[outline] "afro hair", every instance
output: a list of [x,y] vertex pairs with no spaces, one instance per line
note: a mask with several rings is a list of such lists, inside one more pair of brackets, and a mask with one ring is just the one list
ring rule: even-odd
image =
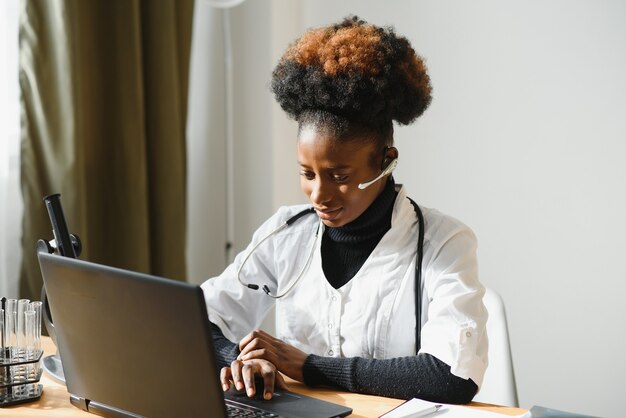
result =
[[404,125],[411,123],[426,110],[431,101],[431,86],[424,60],[417,55],[406,38],[397,36],[392,27],[380,28],[352,16],[335,25],[309,30],[289,46],[272,73],[271,89],[283,110],[292,118],[300,122],[312,111],[332,114],[358,124],[379,130],[395,121]]

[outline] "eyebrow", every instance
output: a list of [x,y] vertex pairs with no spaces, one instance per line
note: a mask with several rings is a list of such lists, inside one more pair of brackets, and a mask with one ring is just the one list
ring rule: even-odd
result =
[[[339,164],[341,165],[331,166],[327,168],[330,170],[336,170],[341,169],[352,168],[352,166],[348,164]],[[306,168],[310,168],[308,165],[304,164],[299,161],[296,162],[302,167]]]

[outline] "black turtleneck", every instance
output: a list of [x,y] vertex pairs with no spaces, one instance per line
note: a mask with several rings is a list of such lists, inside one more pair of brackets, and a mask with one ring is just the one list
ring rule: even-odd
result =
[[334,228],[326,227],[322,240],[321,253],[323,271],[329,283],[336,289],[340,288],[354,277],[387,231],[391,228],[391,220],[393,208],[397,193],[394,180],[390,177],[383,191],[365,211],[355,220],[341,227]]

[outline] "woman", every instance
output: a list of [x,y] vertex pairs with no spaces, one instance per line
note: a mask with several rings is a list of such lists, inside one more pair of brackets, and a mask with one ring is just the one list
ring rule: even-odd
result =
[[[482,301],[484,290],[477,278],[475,235],[465,225],[434,210],[416,207],[390,175],[400,154],[393,144],[393,121],[407,125],[424,112],[431,100],[431,87],[425,66],[405,38],[397,36],[391,28],[380,28],[353,17],[338,24],[309,31],[289,47],[273,72],[272,89],[282,108],[298,122],[297,158],[300,166],[301,188],[312,204],[282,208],[256,231],[249,247],[219,276],[202,284],[212,324],[217,357],[224,367],[220,375],[225,391],[232,385],[252,396],[256,391],[254,376],[263,378],[265,399],[269,399],[275,387],[285,385],[279,372],[308,385],[328,385],[351,391],[408,399],[414,397],[445,403],[465,403],[471,401],[481,383],[487,362],[486,313]],[[420,307],[416,312],[416,255],[420,224],[418,215],[423,215],[424,225]],[[256,329],[271,306],[276,305],[277,337]],[[288,227],[277,230],[285,221],[293,217]],[[255,290],[261,284],[268,295]],[[416,336],[416,324],[422,329]]]

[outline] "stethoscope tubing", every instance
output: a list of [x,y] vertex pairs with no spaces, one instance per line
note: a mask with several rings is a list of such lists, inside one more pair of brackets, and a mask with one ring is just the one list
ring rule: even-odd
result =
[[[305,215],[315,212],[314,208],[310,207],[289,218],[278,227],[268,234],[256,244],[252,248],[246,255],[242,261],[237,271],[237,280],[244,286],[254,290],[258,290],[259,286],[252,283],[245,283],[240,276],[242,270],[248,260],[258,247],[271,237],[291,225]],[[286,290],[279,294],[273,295],[267,285],[263,285],[262,289],[268,296],[274,299],[280,299],[289,293],[300,280],[304,273],[308,268],[312,259],[316,246],[320,228],[318,227],[306,261],[295,280],[288,286]]]

